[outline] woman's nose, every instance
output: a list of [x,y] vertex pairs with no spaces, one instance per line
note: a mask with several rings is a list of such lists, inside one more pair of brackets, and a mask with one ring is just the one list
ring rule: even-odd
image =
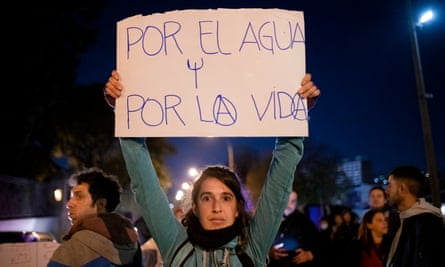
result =
[[222,211],[221,208],[220,202],[217,200],[216,199],[213,203],[212,212],[216,213],[220,213]]

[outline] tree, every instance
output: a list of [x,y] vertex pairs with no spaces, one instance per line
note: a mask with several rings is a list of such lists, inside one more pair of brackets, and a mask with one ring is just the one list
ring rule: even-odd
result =
[[[302,160],[297,167],[293,187],[297,190],[299,197],[299,204],[302,205],[310,203],[317,203],[329,205],[335,203],[338,196],[343,194],[350,188],[352,184],[350,180],[339,168],[341,161],[341,157],[326,144],[315,144],[310,142],[311,140],[307,139],[305,145],[305,153]],[[338,183],[339,179],[341,179],[342,183]]]
[[[323,144],[312,144],[308,138],[305,142],[305,152],[303,157],[296,169],[293,187],[299,193],[299,204],[304,205],[310,203],[317,203],[329,205],[334,203],[338,195],[344,194],[351,185],[351,183],[344,173],[338,171],[339,164],[341,159],[339,155],[328,146]],[[250,160],[252,164],[246,174],[245,184],[248,188],[253,202],[256,203],[262,187],[264,183],[264,178],[268,169],[272,154],[266,153],[256,159]],[[338,177],[343,177],[343,183],[337,183]]]
[[[102,89],[104,85],[93,85],[91,86],[81,87],[71,92],[65,100],[60,102],[60,105],[56,106],[51,118],[50,125],[55,125],[57,129],[54,136],[51,136],[52,149],[51,156],[54,163],[56,156],[63,159],[62,161],[65,165],[59,164],[59,168],[73,172],[87,167],[96,166],[102,168],[108,172],[118,176],[122,185],[125,186],[129,183],[129,177],[122,156],[118,140],[114,135],[114,113],[112,108],[104,101]],[[165,156],[176,152],[174,148],[166,142],[164,138],[147,138],[147,142],[149,146],[153,163],[159,175],[161,186],[166,190],[171,184],[169,171],[165,168],[164,161]]]
[[242,172],[238,171],[241,176],[244,183],[248,191],[248,194],[253,206],[255,206],[262,188],[267,171],[271,158],[271,151],[268,153],[259,154],[251,148],[246,147],[242,153],[236,153],[235,155],[240,155],[238,160],[237,156],[236,165],[239,170],[243,170]]
[[[18,6],[11,6],[9,10],[14,11],[21,23],[12,22],[7,35],[10,47],[6,50],[12,62],[6,65],[11,73],[13,87],[3,91],[9,105],[4,106],[2,125],[9,127],[4,132],[2,151],[5,156],[0,169],[0,173],[43,181],[62,171],[68,174],[89,166],[98,166],[121,178],[121,183],[125,186],[129,180],[116,138],[113,137],[114,116],[112,108],[106,105],[102,95],[103,83],[79,88],[75,87],[76,70],[80,56],[96,38],[96,29],[94,23],[106,1],[101,0],[97,1],[79,0],[68,2],[34,3]],[[153,162],[160,176],[161,185],[167,189],[170,185],[169,175],[163,164],[163,157],[169,153],[174,153],[174,149],[161,138],[149,138]]]
[[7,10],[17,16],[5,27],[7,39],[5,51],[8,61],[3,62],[8,69],[10,82],[10,87],[3,91],[3,99],[7,99],[8,105],[2,105],[2,124],[8,128],[4,130],[2,150],[4,157],[0,172],[14,176],[36,178],[42,169],[51,169],[55,167],[50,161],[49,153],[52,149],[52,144],[48,144],[49,136],[54,136],[56,128],[48,123],[47,119],[58,103],[74,88],[75,76],[75,70],[78,64],[79,56],[92,42],[96,35],[96,30],[91,26],[106,1],[100,0],[96,1],[81,0],[66,2],[35,2],[26,3],[18,2],[20,6],[11,3]]

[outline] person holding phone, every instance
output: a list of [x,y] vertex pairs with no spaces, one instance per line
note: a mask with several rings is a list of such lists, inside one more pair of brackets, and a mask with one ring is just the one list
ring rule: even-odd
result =
[[318,266],[320,251],[320,234],[316,226],[306,215],[297,208],[297,193],[294,189],[290,194],[287,206],[284,212],[282,221],[273,246],[269,250],[269,260],[268,267],[281,267],[304,266],[311,267]]

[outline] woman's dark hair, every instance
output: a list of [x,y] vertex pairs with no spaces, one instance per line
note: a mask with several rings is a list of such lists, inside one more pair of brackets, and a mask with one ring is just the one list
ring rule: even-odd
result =
[[363,250],[369,255],[370,255],[372,249],[375,245],[371,232],[371,231],[367,226],[368,223],[372,223],[373,218],[376,214],[381,213],[382,213],[384,217],[385,215],[384,211],[380,210],[376,210],[370,209],[363,215],[362,222],[359,227],[358,236],[358,240],[359,240]]
[[93,167],[74,174],[70,177],[70,185],[79,185],[85,183],[89,185],[89,192],[91,195],[93,204],[95,204],[98,200],[102,198],[106,199],[106,207],[107,212],[111,212],[115,210],[120,201],[121,194],[122,188],[119,182],[115,176],[107,174],[102,170],[96,167]]
[[[217,166],[208,166],[201,174],[198,179],[194,182],[191,199],[192,203],[196,205],[198,203],[199,193],[201,189],[203,183],[206,179],[210,178],[215,178],[221,182],[229,188],[234,194],[236,198],[237,204],[237,210],[239,215],[239,219],[241,223],[242,232],[240,234],[240,243],[241,249],[244,249],[247,243],[248,237],[247,230],[247,226],[249,225],[251,218],[250,214],[247,209],[248,205],[245,198],[243,194],[242,185],[237,175],[231,170],[228,167],[216,165]],[[184,216],[182,222],[184,226],[188,226],[197,219],[192,209],[189,209]]]

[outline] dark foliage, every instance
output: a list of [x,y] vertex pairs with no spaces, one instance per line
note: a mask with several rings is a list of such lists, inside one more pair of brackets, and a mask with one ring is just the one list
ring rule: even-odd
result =
[[[9,86],[3,91],[3,98],[5,102],[2,106],[3,143],[2,148],[3,159],[1,164],[0,173],[23,177],[37,178],[43,174],[49,173],[57,170],[57,166],[51,162],[51,151],[55,145],[55,137],[60,126],[53,124],[66,116],[67,109],[61,108],[68,98],[74,94],[75,70],[78,64],[80,55],[94,40],[96,36],[96,30],[93,26],[94,20],[98,15],[105,1],[67,1],[46,3],[42,2],[28,3],[20,5],[12,4],[6,12],[17,15],[5,26],[7,39],[5,52],[8,56],[6,63],[9,82]],[[89,108],[78,104],[77,111],[81,108]],[[68,100],[74,103],[79,99],[73,98]]]

